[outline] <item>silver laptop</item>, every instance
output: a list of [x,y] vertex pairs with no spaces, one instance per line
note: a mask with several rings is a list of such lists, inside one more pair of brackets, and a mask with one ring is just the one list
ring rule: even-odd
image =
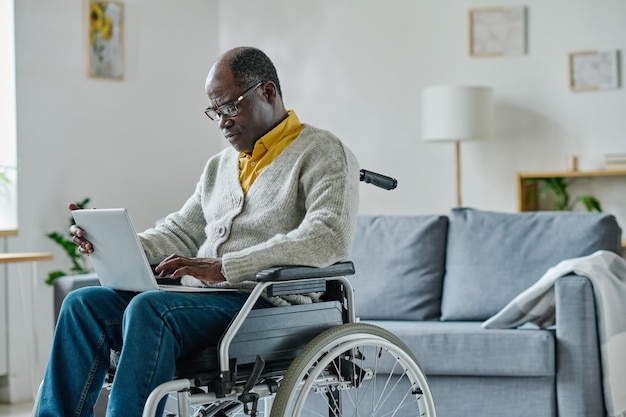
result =
[[235,291],[231,289],[201,287],[191,287],[179,285],[165,285],[157,283],[156,276],[149,263],[142,247],[127,210],[120,207],[120,209],[85,209],[72,211],[72,215],[77,225],[85,231],[85,238],[93,244],[94,252],[89,257],[102,286],[110,287],[119,290],[141,292],[151,290],[159,290],[183,292]]

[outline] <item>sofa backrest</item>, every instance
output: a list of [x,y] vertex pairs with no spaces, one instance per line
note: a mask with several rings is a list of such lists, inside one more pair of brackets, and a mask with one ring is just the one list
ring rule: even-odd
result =
[[589,255],[598,250],[606,250],[621,254],[621,230],[614,216],[602,213],[562,212],[552,211],[513,213],[501,213],[461,208],[452,210],[450,214],[446,256],[446,270],[443,285],[441,320],[484,320],[496,313],[517,295],[537,281],[548,269],[566,259]]
[[359,216],[351,258],[355,265],[356,274],[350,278],[355,290],[355,304],[357,316],[363,319],[418,320],[433,320],[439,318],[446,245],[447,227],[448,222],[446,216],[430,215],[420,216]]

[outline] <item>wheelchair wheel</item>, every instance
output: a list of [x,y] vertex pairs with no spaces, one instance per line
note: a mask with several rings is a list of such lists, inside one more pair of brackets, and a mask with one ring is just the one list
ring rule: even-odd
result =
[[435,417],[434,401],[426,378],[415,356],[400,339],[388,331],[377,326],[361,323],[352,323],[329,329],[310,342],[291,364],[280,386],[273,404],[272,417],[345,416],[390,416],[395,415]]

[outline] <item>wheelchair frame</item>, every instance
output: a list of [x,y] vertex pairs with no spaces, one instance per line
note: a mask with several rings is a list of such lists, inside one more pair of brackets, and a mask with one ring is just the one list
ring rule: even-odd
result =
[[[194,416],[230,416],[228,409],[243,409],[245,414],[258,416],[258,401],[264,399],[264,416],[278,417],[295,417],[307,414],[303,411],[307,406],[309,392],[321,392],[328,398],[329,416],[343,416],[339,396],[340,392],[359,388],[367,380],[375,380],[376,369],[362,368],[353,364],[362,356],[366,346],[375,348],[377,353],[382,350],[390,352],[389,356],[400,363],[400,379],[408,379],[411,386],[398,408],[415,407],[410,416],[435,417],[434,403],[426,378],[417,360],[403,342],[389,332],[376,326],[358,323],[355,316],[352,286],[346,276],[354,273],[353,262],[343,262],[324,268],[302,267],[279,267],[261,271],[257,276],[257,283],[247,300],[222,337],[218,346],[219,375],[212,381],[192,376],[163,383],[152,391],[144,407],[143,417],[155,417],[160,401],[169,393],[177,392],[179,417],[188,417],[191,406],[204,405]],[[231,345],[261,294],[268,290],[274,294],[291,294],[323,290],[333,280],[343,287],[341,293],[344,324],[329,329],[321,333],[302,348],[285,373],[263,377],[264,360],[258,357],[247,379],[243,380],[237,375],[236,362],[228,355]],[[205,391],[199,387],[212,386]]]

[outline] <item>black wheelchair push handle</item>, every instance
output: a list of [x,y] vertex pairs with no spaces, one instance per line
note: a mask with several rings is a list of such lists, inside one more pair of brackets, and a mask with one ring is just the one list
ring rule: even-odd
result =
[[394,190],[397,186],[397,179],[363,169],[360,169],[360,181],[371,184],[386,190]]

